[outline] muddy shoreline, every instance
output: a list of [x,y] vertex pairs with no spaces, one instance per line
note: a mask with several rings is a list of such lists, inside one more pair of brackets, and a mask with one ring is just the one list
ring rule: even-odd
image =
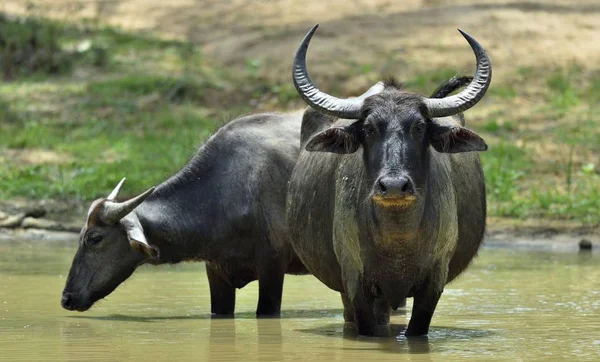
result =
[[[85,203],[74,201],[40,200],[34,202],[24,199],[17,199],[0,202],[0,242],[72,242],[77,239],[80,231],[85,213]],[[594,248],[600,248],[600,225],[584,226],[579,223],[563,220],[522,220],[505,218],[489,217],[488,221],[485,245],[492,247],[538,248],[554,250],[579,250],[579,244],[584,240]]]
[[[484,242],[484,247],[499,248],[507,248],[531,250],[531,249],[560,252],[575,252],[582,251],[579,245],[584,240],[592,244],[592,250],[600,248],[600,237],[597,233],[578,234],[580,233],[559,232],[551,234],[525,232],[510,230],[497,230],[486,233],[486,238]],[[35,228],[18,228],[12,229],[4,228],[0,228],[0,243],[36,244],[40,243],[63,244],[76,242],[79,236],[79,232],[69,231],[63,231]]]

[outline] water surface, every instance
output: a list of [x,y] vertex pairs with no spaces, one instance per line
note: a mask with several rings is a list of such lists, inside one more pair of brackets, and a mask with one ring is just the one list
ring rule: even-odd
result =
[[72,245],[0,242],[0,360],[71,360],[75,361],[118,360],[140,360],[265,361],[336,360],[353,361],[407,360],[414,361],[513,360],[600,360],[600,254],[568,252],[556,253],[540,250],[513,250],[502,248],[486,248],[471,268],[460,278],[447,287],[437,309],[428,338],[406,340],[401,334],[408,320],[411,304],[391,318],[395,336],[388,338],[357,338],[354,331],[344,327],[340,297],[310,276],[286,276],[282,318],[257,320],[254,315],[257,298],[257,282],[252,283],[238,292],[236,319],[210,319],[209,289],[202,263],[192,263],[178,266],[142,267],[122,286],[86,313],[70,312],[60,308],[60,296],[75,248],[75,240]]

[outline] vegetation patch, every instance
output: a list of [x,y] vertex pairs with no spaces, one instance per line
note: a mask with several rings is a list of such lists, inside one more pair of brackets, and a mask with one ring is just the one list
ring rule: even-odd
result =
[[[267,77],[268,66],[250,58],[242,68],[226,69],[207,61],[192,43],[163,40],[99,26],[67,25],[35,18],[15,20],[0,17],[0,56],[4,79],[0,87],[0,199],[16,197],[89,200],[107,194],[122,177],[130,179],[123,195],[133,195],[161,182],[182,167],[207,137],[221,124],[240,115],[265,110],[284,110],[305,107],[288,78]],[[512,76],[495,79],[483,103],[466,114],[467,126],[479,132],[489,144],[489,150],[481,154],[485,173],[490,215],[524,219],[529,218],[571,219],[589,225],[600,222],[600,133],[597,128],[600,123],[600,74],[572,65],[553,69],[519,68]],[[319,80],[319,86],[341,96],[345,93],[339,84],[353,84],[353,80],[384,79],[375,65],[356,63],[350,73]],[[427,95],[442,82],[458,73],[454,68],[444,68],[403,79],[408,89]],[[38,64],[35,59],[44,56],[46,60]]]

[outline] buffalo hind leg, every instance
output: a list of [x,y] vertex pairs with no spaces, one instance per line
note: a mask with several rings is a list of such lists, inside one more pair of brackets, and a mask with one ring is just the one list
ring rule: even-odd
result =
[[217,271],[216,271],[206,263],[206,270],[209,282],[211,298],[211,314],[217,316],[234,316],[235,304],[236,290],[225,280],[221,277]]
[[257,268],[259,288],[259,299],[256,313],[257,317],[276,317],[280,316],[282,294],[285,270],[280,259],[271,259],[270,261],[262,262]]
[[344,314],[344,321],[347,323],[355,323],[355,318],[354,320],[355,314],[354,309],[347,294],[345,293],[340,293],[344,309],[343,316]]

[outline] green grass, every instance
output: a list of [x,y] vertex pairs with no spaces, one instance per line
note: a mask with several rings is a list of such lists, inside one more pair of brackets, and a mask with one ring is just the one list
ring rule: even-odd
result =
[[[528,114],[520,115],[518,119],[511,119],[510,102],[506,109],[487,119],[479,129],[484,136],[488,134],[499,138],[500,142],[492,142],[490,150],[482,154],[488,192],[490,215],[526,218],[572,219],[588,225],[598,224],[600,220],[600,175],[597,162],[600,158],[600,133],[597,128],[600,123],[600,110],[595,102],[600,82],[600,74],[583,71],[574,66],[566,69],[556,69],[551,71],[526,68],[519,70],[517,80],[509,80],[513,89],[526,88],[525,83],[541,79],[545,84],[540,99],[533,98],[529,105]],[[505,86],[501,85],[490,93],[493,102],[497,100],[511,102],[510,92],[501,91]],[[536,148],[545,146],[545,151],[536,152]]]
[[483,127],[484,131],[494,134],[498,134],[504,132],[515,132],[519,127],[513,122],[509,120],[503,120],[505,119],[491,117],[485,124]]
[[[60,164],[48,164],[30,165],[7,162],[0,166],[0,194],[4,198],[15,196],[24,196],[33,198],[56,197],[76,197],[82,199],[91,199],[105,193],[123,177],[128,177],[131,181],[127,193],[134,193],[162,181],[170,174],[178,170],[194,153],[196,148],[216,126],[216,122],[206,118],[191,106],[168,106],[156,112],[136,112],[135,123],[127,108],[122,109],[107,119],[88,117],[86,122],[73,122],[68,128],[41,124],[35,121],[27,122],[20,127],[13,127],[7,132],[3,132],[2,143],[26,149],[45,149],[72,156],[72,161]],[[19,138],[11,139],[5,135],[16,133]]]
[[566,111],[570,108],[579,104],[580,98],[576,86],[572,83],[573,76],[562,72],[558,72],[551,75],[547,78],[547,85],[549,89],[548,100],[551,105],[560,110]]
[[518,96],[518,91],[516,87],[514,85],[510,84],[506,84],[502,85],[495,85],[490,87],[489,94],[492,95],[503,98],[508,98],[506,99],[514,98]]
[[249,62],[248,71],[234,74],[204,61],[197,49],[190,43],[155,39],[144,36],[124,33],[110,28],[85,28],[33,19],[20,24],[0,23],[0,33],[7,28],[22,36],[13,43],[26,45],[33,27],[43,33],[57,52],[86,43],[103,50],[105,60],[99,63],[94,54],[76,54],[69,58],[69,70],[61,73],[39,69],[14,72],[14,81],[0,83],[0,158],[3,149],[23,151],[42,150],[64,156],[65,161],[31,164],[10,159],[0,164],[0,198],[24,197],[35,198],[73,198],[88,200],[107,194],[123,176],[130,180],[124,194],[132,195],[164,180],[182,167],[194,154],[197,148],[223,121],[250,111],[248,100],[259,97],[278,106],[295,98],[293,84],[266,84],[252,71],[261,64]]
[[[158,40],[122,33],[112,29],[80,29],[38,21],[25,24],[46,31],[45,35],[52,36],[52,46],[68,48],[74,44],[89,41],[102,45],[110,59],[99,66],[98,62],[83,56],[73,56],[70,60],[74,71],[63,74],[38,69],[28,72],[16,72],[17,80],[0,83],[0,156],[3,148],[23,151],[42,150],[64,156],[65,160],[32,164],[10,160],[0,164],[0,198],[5,199],[18,196],[33,198],[75,198],[87,200],[106,194],[123,176],[131,179],[125,194],[133,194],[160,182],[183,166],[195,152],[196,148],[222,121],[220,116],[214,116],[201,104],[207,92],[218,91],[229,79],[223,77],[224,72],[203,62],[190,44]],[[17,45],[19,30],[28,39],[27,29],[19,29],[13,24],[2,23],[2,30],[9,28],[11,37]],[[72,78],[73,73],[84,74]]]
[[433,71],[416,75],[413,79],[404,80],[404,82],[409,89],[420,94],[428,96],[441,84],[451,78],[460,74],[454,69],[449,68],[445,69],[444,68]]
[[[133,195],[159,183],[181,168],[205,139],[225,120],[250,111],[258,104],[263,108],[283,110],[303,105],[287,75],[279,82],[263,78],[269,66],[250,58],[243,68],[235,70],[222,68],[206,61],[194,46],[186,42],[167,41],[107,28],[84,28],[44,22],[54,36],[49,42],[59,50],[73,49],[87,42],[91,49],[68,59],[69,67],[58,73],[42,68],[14,72],[14,79],[0,83],[0,160],[6,150],[15,153],[40,150],[56,154],[54,161],[29,163],[5,157],[0,166],[0,198],[8,199],[16,197],[90,200],[107,194],[123,176],[129,179],[123,195]],[[600,73],[584,71],[574,66],[564,69],[541,69],[530,67],[517,69],[512,77],[494,80],[484,103],[495,108],[482,117],[467,111],[467,124],[481,134],[491,147],[481,154],[485,174],[490,215],[517,218],[547,218],[576,220],[586,224],[597,224],[600,219],[600,131]],[[428,95],[444,81],[458,73],[448,68],[415,75],[403,80],[409,90]],[[382,79],[375,65],[352,63],[349,72],[319,83],[322,88],[341,94],[340,83],[352,85],[353,77]],[[546,153],[535,150],[552,145]]]

